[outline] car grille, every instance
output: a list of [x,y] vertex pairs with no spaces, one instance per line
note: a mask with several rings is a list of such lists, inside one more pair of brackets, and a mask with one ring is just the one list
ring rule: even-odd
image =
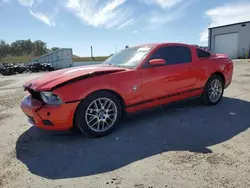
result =
[[33,89],[27,88],[27,91],[31,94],[32,98],[36,99],[40,101],[42,101],[42,99],[40,93],[40,92],[32,90]]

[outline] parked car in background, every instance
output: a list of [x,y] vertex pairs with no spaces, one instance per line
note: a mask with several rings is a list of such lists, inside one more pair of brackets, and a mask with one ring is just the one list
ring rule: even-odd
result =
[[214,54],[192,45],[173,43],[164,43],[160,44],[149,44],[127,48],[115,54],[99,65],[94,65],[65,69],[45,74],[38,78],[25,83],[24,88],[30,93],[21,101],[21,107],[31,123],[40,128],[50,130],[66,130],[75,127],[84,133],[91,136],[103,136],[112,132],[119,124],[122,118],[125,113],[131,113],[160,105],[195,97],[200,97],[205,104],[210,105],[215,105],[219,103],[223,95],[224,89],[228,87],[232,81],[233,69],[233,64],[226,54]]
[[18,68],[16,65],[16,68],[13,64],[9,63],[3,63],[3,65],[0,70],[0,73],[3,75],[13,75],[17,72],[14,71]]
[[47,63],[40,63],[36,62],[34,63],[29,65],[29,70],[32,72],[48,71],[53,71],[54,69],[54,68],[51,64]]
[[21,74],[25,72],[32,72],[49,71],[53,71],[55,70],[53,66],[51,64],[47,63],[41,63],[35,62],[37,63],[30,64],[14,63],[4,63],[0,65],[0,74],[4,75],[4,76],[17,74]]

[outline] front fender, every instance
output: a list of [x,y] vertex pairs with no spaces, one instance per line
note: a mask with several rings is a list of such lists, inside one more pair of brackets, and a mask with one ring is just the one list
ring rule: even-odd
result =
[[85,98],[92,93],[99,90],[109,90],[113,91],[117,93],[122,97],[121,93],[115,84],[105,84],[110,82],[104,78],[102,79],[98,78],[89,78],[85,80],[76,81],[78,82],[68,84],[54,90],[53,93],[57,94],[64,103],[66,103],[83,100]]

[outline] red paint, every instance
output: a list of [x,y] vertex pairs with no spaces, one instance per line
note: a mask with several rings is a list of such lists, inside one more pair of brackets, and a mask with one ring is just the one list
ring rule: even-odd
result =
[[[209,77],[216,72],[223,73],[225,80],[225,85],[229,85],[232,81],[233,69],[233,63],[227,56],[221,54],[217,55],[213,54],[210,58],[199,59],[196,54],[196,47],[183,44],[171,43],[165,43],[161,44],[149,44],[153,47],[151,51],[137,67],[133,69],[120,68],[107,65],[100,65],[84,66],[60,70],[45,74],[38,78],[25,83],[24,86],[39,91],[52,91],[60,97],[64,104],[57,106],[44,105],[39,101],[26,96],[22,101],[21,107],[25,114],[34,118],[36,126],[44,129],[53,130],[65,130],[71,128],[73,124],[74,115],[78,105],[85,97],[98,90],[109,90],[118,94],[123,100],[125,104],[127,112],[134,112],[159,105],[184,99],[195,96],[201,95],[204,87]],[[175,65],[159,66],[151,68],[142,68],[149,60],[154,51],[163,46],[172,46],[174,45],[180,45],[189,47],[192,53],[192,62],[188,63]],[[64,85],[64,86],[53,89],[56,86],[72,79],[75,79],[89,74],[93,75],[92,76],[73,82]],[[50,120],[55,126],[45,126],[42,122],[43,119]],[[137,88],[136,92],[132,89],[135,85]],[[50,117],[46,114],[50,111]],[[148,44],[144,46],[150,46]],[[68,103],[70,101],[73,103]]]

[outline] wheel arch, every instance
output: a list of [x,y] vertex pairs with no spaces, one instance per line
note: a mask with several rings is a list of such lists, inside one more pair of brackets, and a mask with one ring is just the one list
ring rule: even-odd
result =
[[75,127],[75,120],[76,116],[75,118],[78,109],[82,101],[84,101],[85,98],[89,97],[89,96],[94,94],[95,93],[103,91],[109,92],[116,96],[120,101],[122,108],[122,113],[124,114],[126,112],[125,109],[126,106],[124,98],[117,92],[113,90],[109,89],[99,89],[101,90],[97,90],[93,91],[87,95],[86,96],[84,99],[82,99],[75,110],[74,114],[73,123],[73,127]]
[[101,90],[97,90],[95,91],[90,93],[87,97],[90,95],[92,95],[92,94],[97,92],[104,91],[109,92],[113,94],[120,100],[122,106],[123,112],[125,110],[125,106],[126,106],[124,98],[117,92],[113,90],[109,89],[99,89]]
[[215,71],[217,72],[212,73],[208,78],[206,82],[206,84],[204,88],[203,92],[201,96],[203,101],[204,101],[205,104],[210,105],[216,105],[221,99],[223,95],[224,89],[225,88],[222,88],[222,92],[219,99],[216,101],[209,101],[211,100],[207,98],[209,98],[208,95],[207,90],[208,92],[209,85],[207,84],[211,83],[208,81],[214,76],[220,77],[224,83],[223,83],[225,87],[225,77],[223,73],[219,71]]
[[215,71],[217,72],[212,73],[207,80],[207,82],[209,78],[214,75],[220,76],[223,80],[224,86],[225,84],[225,77],[223,73],[219,71]]

